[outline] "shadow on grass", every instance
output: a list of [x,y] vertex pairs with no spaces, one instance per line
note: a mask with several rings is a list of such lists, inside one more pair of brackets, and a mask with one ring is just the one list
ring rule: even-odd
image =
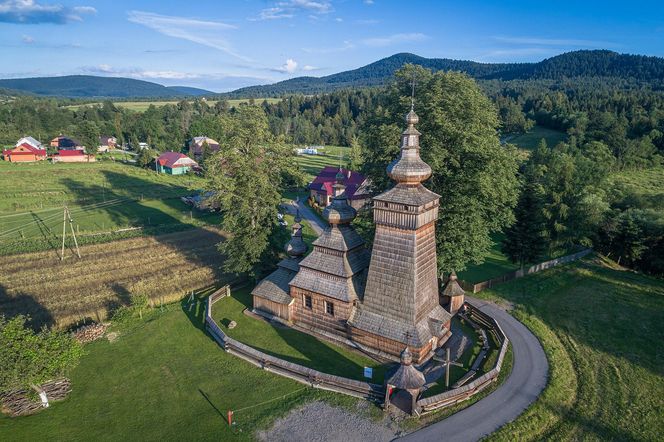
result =
[[10,319],[19,315],[25,315],[29,317],[28,325],[37,332],[43,327],[51,327],[55,322],[53,317],[48,309],[44,307],[32,296],[24,293],[10,294],[4,286],[0,284],[0,315],[5,317],[6,319]]

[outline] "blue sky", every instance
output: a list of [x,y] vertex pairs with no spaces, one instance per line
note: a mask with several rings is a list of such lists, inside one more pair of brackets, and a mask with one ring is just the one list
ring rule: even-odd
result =
[[321,76],[358,67],[399,52],[412,52],[422,56],[467,59],[485,62],[536,61],[564,52],[580,49],[610,49],[619,52],[664,56],[664,1],[613,2],[609,1],[454,1],[322,0],[221,0],[217,1],[91,0],[0,0],[0,78],[82,74],[131,77],[169,85],[186,85],[224,91],[247,85],[268,83],[303,75]]

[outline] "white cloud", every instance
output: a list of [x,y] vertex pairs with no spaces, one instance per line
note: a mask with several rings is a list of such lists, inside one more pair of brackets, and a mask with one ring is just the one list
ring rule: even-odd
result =
[[400,33],[388,36],[382,37],[378,37],[370,38],[362,40],[362,43],[367,46],[376,47],[383,47],[408,42],[414,42],[427,40],[429,37],[424,34],[420,33]]
[[615,43],[603,41],[599,41],[578,39],[552,39],[548,38],[526,37],[495,36],[493,39],[501,42],[515,44],[541,45],[546,46],[550,45],[555,46],[575,46],[596,47],[615,46]]
[[90,6],[81,6],[69,7],[58,4],[41,4],[33,0],[7,0],[0,3],[0,22],[20,24],[39,24],[43,23],[60,24],[65,24],[74,21],[83,21],[82,15],[87,14],[93,14],[97,12],[95,8]]
[[221,34],[224,31],[232,30],[238,28],[236,26],[217,21],[203,20],[174,16],[167,16],[149,12],[137,11],[130,11],[128,14],[128,20],[133,23],[139,24],[165,35],[175,38],[186,40],[222,51],[232,56],[246,61],[250,61],[250,59],[236,52],[231,45]]
[[334,19],[336,20],[334,21],[339,22],[343,22],[343,19],[339,17],[338,17]]
[[[278,2],[272,7],[263,9],[259,13],[258,17],[249,19],[252,21],[256,21],[282,19],[289,19],[295,17],[298,12],[305,11],[314,16],[317,15],[330,13],[334,10],[330,1],[326,0],[317,1],[307,0],[288,0]],[[313,18],[310,14],[309,18]]]
[[108,64],[100,64],[96,66],[87,66],[80,69],[84,72],[94,74],[103,74],[107,76],[126,77],[140,79],[195,79],[200,78],[200,75],[195,73],[182,72],[169,70],[145,70],[138,68],[115,68]]
[[506,48],[496,49],[486,53],[482,60],[486,57],[492,58],[494,57],[517,56],[540,55],[545,55],[550,54],[559,53],[563,50],[547,47],[522,47],[520,48]]
[[312,71],[319,70],[320,68],[313,66],[309,65],[305,65],[302,69],[304,71]]
[[32,36],[23,34],[21,38],[22,41],[27,44],[31,44],[35,42],[34,38]]
[[364,3],[368,5],[372,5],[374,4],[374,0],[364,0]]
[[296,71],[298,64],[294,59],[290,58],[286,60],[285,64],[281,67],[281,71],[288,73],[293,73]]

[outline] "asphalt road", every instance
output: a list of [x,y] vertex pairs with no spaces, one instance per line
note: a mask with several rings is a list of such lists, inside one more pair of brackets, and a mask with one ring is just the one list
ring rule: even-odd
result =
[[310,207],[306,205],[306,200],[301,199],[297,201],[291,200],[288,204],[288,209],[291,214],[295,214],[295,213],[299,208],[300,216],[305,220],[307,220],[317,236],[321,235],[323,231],[327,226],[313,211]]
[[468,301],[496,319],[512,343],[513,359],[513,367],[510,376],[500,387],[488,396],[469,407],[443,420],[403,437],[400,441],[450,441],[455,442],[476,441],[492,433],[505,424],[514,420],[537,398],[546,385],[548,372],[548,363],[544,352],[538,340],[525,326],[502,309],[493,304],[478,299],[467,297]]

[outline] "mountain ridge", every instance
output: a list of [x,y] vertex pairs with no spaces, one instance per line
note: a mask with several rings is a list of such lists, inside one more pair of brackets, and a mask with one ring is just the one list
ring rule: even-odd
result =
[[152,82],[122,77],[106,77],[86,75],[69,75],[65,76],[20,78],[14,79],[0,79],[0,88],[20,93],[43,96],[75,98],[117,98],[148,97],[165,98],[183,96],[194,96],[211,95],[215,92],[202,89],[184,86],[166,86]]
[[406,63],[416,64],[434,70],[454,70],[464,72],[478,80],[503,80],[558,79],[578,77],[627,77],[645,81],[664,81],[664,58],[651,56],[623,54],[607,50],[578,50],[557,55],[538,62],[520,63],[484,63],[467,60],[460,60],[441,58],[426,58],[410,53],[399,53],[358,68],[321,77],[298,77],[267,85],[251,86],[242,88],[220,95],[228,97],[254,98],[298,93],[309,94],[329,92],[348,87],[366,87],[383,85],[393,77],[395,71]]

